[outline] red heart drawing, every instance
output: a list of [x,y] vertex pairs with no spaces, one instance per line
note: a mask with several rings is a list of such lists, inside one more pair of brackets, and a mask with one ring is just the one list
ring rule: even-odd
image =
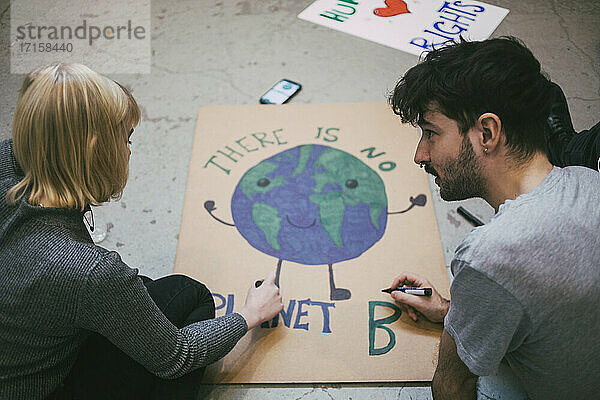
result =
[[401,0],[385,0],[386,8],[378,8],[374,10],[374,14],[381,17],[390,17],[406,13],[410,13],[407,6],[406,2]]

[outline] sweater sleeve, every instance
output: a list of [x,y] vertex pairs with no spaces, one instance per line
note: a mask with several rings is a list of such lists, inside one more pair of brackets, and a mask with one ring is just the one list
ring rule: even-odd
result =
[[104,336],[112,343],[151,372],[162,378],[173,379],[216,361],[226,355],[248,330],[244,317],[236,313],[213,319],[195,323],[179,329],[170,322],[153,301],[142,282],[137,275],[137,271],[128,267],[116,252],[108,252],[100,258],[87,277],[82,289],[77,315],[77,323],[81,328],[96,332]]

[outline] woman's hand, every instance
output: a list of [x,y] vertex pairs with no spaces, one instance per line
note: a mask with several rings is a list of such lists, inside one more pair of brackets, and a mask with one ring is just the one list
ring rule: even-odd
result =
[[412,320],[417,321],[419,313],[432,322],[442,322],[448,311],[450,302],[441,296],[426,279],[414,274],[405,273],[398,276],[390,287],[395,288],[404,286],[411,287],[428,287],[432,288],[432,296],[420,296],[409,294],[399,291],[394,291],[390,294],[394,300],[399,303],[400,308],[407,313]]
[[275,273],[273,272],[258,288],[253,284],[249,289],[244,307],[239,313],[243,316],[246,321],[249,330],[263,322],[271,319],[280,312],[283,308],[282,298],[279,289],[275,284]]

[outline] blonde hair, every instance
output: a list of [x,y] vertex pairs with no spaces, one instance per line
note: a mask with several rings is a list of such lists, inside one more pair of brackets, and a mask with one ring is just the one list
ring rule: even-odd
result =
[[111,199],[120,197],[127,181],[129,160],[128,135],[140,119],[140,109],[129,91],[119,84],[79,64],[53,64],[37,68],[25,78],[17,104],[13,124],[13,146],[15,158],[24,172],[24,178],[7,192],[8,204],[16,204],[30,188],[28,203],[38,205],[43,200],[55,207],[84,209],[87,204],[98,205]]

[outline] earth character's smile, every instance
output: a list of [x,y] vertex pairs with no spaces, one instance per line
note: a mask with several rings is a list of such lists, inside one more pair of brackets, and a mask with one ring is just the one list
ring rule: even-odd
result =
[[307,229],[314,226],[316,222],[316,219],[313,219],[313,221],[310,225],[306,226],[300,226],[295,224],[290,220],[289,216],[286,215],[287,222],[291,225],[297,228],[303,229]]

